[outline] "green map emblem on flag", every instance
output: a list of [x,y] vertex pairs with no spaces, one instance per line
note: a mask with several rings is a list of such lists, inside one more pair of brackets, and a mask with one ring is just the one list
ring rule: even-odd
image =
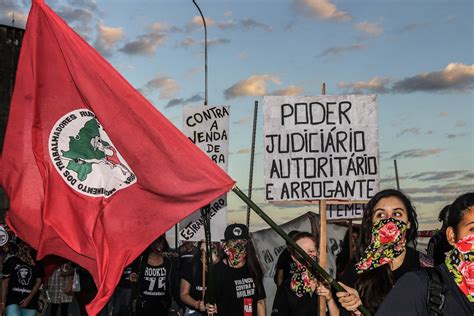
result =
[[53,164],[64,181],[72,188],[78,192],[93,197],[109,197],[119,190],[123,189],[135,183],[137,180],[135,175],[108,136],[96,118],[94,113],[87,109],[78,109],[67,114],[60,118],[53,127],[50,135],[48,144],[50,156]]

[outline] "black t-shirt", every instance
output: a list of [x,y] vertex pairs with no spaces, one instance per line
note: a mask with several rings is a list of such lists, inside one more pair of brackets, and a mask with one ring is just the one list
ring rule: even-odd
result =
[[[405,274],[395,285],[378,310],[376,315],[391,316],[421,316],[428,315],[427,305],[428,285],[428,277],[425,271],[421,270]],[[443,310],[443,315],[470,316],[474,315],[474,304],[469,302],[467,298],[460,290],[454,281],[446,266],[444,264],[438,267],[442,275],[446,292],[445,306]]]
[[255,280],[251,276],[250,271],[246,263],[242,268],[232,268],[221,261],[214,266],[213,271],[215,286],[215,295],[219,316],[257,316],[257,301],[265,299],[265,295],[262,280]]
[[318,315],[319,305],[319,296],[315,293],[311,294],[306,294],[301,297],[299,297],[291,290],[290,285],[291,279],[286,279],[278,288],[274,299],[272,311],[272,316],[311,316]]
[[144,259],[142,271],[139,276],[140,280],[139,281],[139,294],[146,298],[147,300],[156,302],[160,301],[164,302],[168,307],[170,304],[171,297],[170,294],[170,277],[169,279],[171,265],[166,258],[161,265],[157,266],[152,266]]
[[[184,266],[181,272],[181,278],[187,281],[190,285],[190,290],[189,295],[195,300],[202,300],[202,293],[203,289],[202,278],[202,270],[203,266],[201,260],[191,262]],[[187,306],[192,310],[198,315],[207,315],[201,312],[194,309],[194,306]],[[208,279],[206,272],[206,280]]]
[[194,247],[190,249],[189,250],[182,246],[179,249],[179,259],[180,269],[183,268],[189,264],[191,264],[193,261],[194,256],[197,254],[197,249]]
[[[14,256],[7,259],[3,266],[2,272],[4,278],[9,280],[8,287],[8,291],[6,301],[6,306],[13,304],[18,304],[25,298],[30,295],[37,279],[43,277],[44,275],[43,269],[37,264],[34,266],[29,265],[17,257]],[[38,291],[27,307],[27,309],[36,309],[40,292]]]
[[277,279],[278,270],[283,270],[283,280],[286,280],[292,277],[293,274],[297,267],[288,249],[286,248],[285,248],[280,255],[277,261],[276,268],[275,279],[275,283]]
[[[403,262],[401,266],[396,270],[392,271],[395,282],[402,277],[405,273],[415,271],[421,269],[420,258],[420,253],[414,249],[410,247],[406,247],[406,254]],[[342,282],[350,287],[355,288],[355,284],[358,278],[358,275],[355,268],[356,263],[356,259],[354,258],[349,261],[349,262],[344,271],[342,278]],[[352,314],[341,307],[340,307],[341,312],[341,316],[347,316]]]
[[179,276],[176,269],[176,265],[167,257],[163,257],[163,263],[158,266],[153,266],[148,263],[149,254],[145,253],[144,255],[139,257],[132,265],[132,271],[139,275],[134,294],[134,299],[138,294],[138,299],[141,303],[137,306],[137,315],[166,315],[167,311],[171,305],[173,297],[179,296]]

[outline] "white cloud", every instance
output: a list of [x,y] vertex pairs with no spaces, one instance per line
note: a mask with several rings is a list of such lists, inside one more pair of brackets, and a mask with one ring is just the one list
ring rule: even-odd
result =
[[247,78],[236,83],[224,91],[224,94],[227,99],[232,99],[241,96],[262,96],[268,94],[267,86],[269,82],[273,82],[275,84],[281,84],[280,78],[277,76],[266,74],[256,75]]
[[342,89],[349,90],[355,93],[361,93],[364,91],[379,93],[384,93],[388,91],[387,85],[388,85],[391,79],[379,77],[375,77],[368,81],[359,81],[351,83],[342,82],[338,83],[338,87]]
[[376,23],[366,22],[360,22],[362,23],[357,23],[355,26],[357,30],[369,36],[379,36],[383,34],[383,28],[378,25],[380,24]]
[[[202,18],[201,16],[194,16],[190,22],[188,23],[187,28],[186,26],[187,31],[191,32],[201,28],[203,27],[203,23]],[[213,26],[215,23],[216,22],[212,19],[208,17],[205,17],[206,25],[208,27]]]
[[160,95],[159,98],[162,99],[169,99],[174,98],[179,90],[179,86],[175,80],[169,77],[159,75],[154,78],[146,83],[145,88],[148,92],[158,90]]
[[298,86],[292,85],[291,85],[286,88],[276,90],[270,93],[270,95],[281,96],[292,96],[299,95],[303,92],[303,88]]
[[117,46],[118,42],[122,39],[124,35],[124,30],[120,27],[115,27],[105,26],[102,22],[97,24],[97,37],[94,46],[101,54],[106,55],[110,55]]
[[450,63],[443,70],[418,74],[414,76],[405,78],[395,83],[392,89],[396,92],[403,92],[408,93],[418,91],[465,91],[474,88],[474,65],[468,65],[460,63]]
[[431,148],[429,149],[415,149],[405,150],[395,154],[390,157],[390,160],[401,158],[421,158],[433,155],[436,155],[446,150],[447,149],[439,148]]
[[325,20],[346,21],[350,21],[352,18],[350,14],[346,12],[340,11],[337,8],[330,0],[294,0],[297,7],[304,14],[310,16],[319,18]]
[[157,46],[163,44],[166,39],[166,35],[157,33],[148,33],[138,36],[135,40],[127,42],[120,50],[126,54],[131,55],[153,55],[156,51]]

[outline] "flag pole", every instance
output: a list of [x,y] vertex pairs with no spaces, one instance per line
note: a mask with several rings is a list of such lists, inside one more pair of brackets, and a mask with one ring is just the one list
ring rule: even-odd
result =
[[400,190],[399,176],[398,173],[397,161],[395,160],[394,160],[395,176],[396,180],[397,190]]
[[208,105],[208,66],[207,59],[208,61],[207,46],[207,27],[205,19],[203,14],[200,8],[196,2],[197,1],[193,0],[193,2],[200,14],[203,22],[204,30],[204,34],[205,38],[204,43],[204,47],[205,53],[204,51],[205,63],[205,92],[204,105]]
[[[240,198],[256,213],[277,233],[296,251],[299,256],[303,259],[329,284],[338,292],[345,292],[345,289],[328,273],[300,247],[260,208],[251,200],[236,186],[231,190]],[[369,311],[362,305],[357,308],[363,315],[367,316],[371,315]]]
[[[320,200],[319,203],[320,222],[319,247],[319,263],[324,270],[327,265],[327,209],[327,205],[326,200]],[[319,315],[322,316],[326,315],[326,300],[324,296],[319,296]],[[322,82],[322,95],[326,95],[326,83]]]
[[[205,207],[201,208],[201,215],[203,220],[205,236],[206,248],[206,259],[208,274],[208,285],[207,283],[208,303],[213,305],[215,302],[214,290],[213,275],[213,269],[212,254],[211,241],[212,243],[211,235],[210,220],[211,222],[210,209],[210,205],[206,205]],[[202,19],[204,29],[204,33],[205,39],[204,38],[205,60],[205,92],[204,105],[207,106],[208,104],[208,70],[207,37],[207,27],[205,19],[203,13],[198,5],[195,0],[192,1],[198,10]],[[213,313],[206,313],[209,315],[213,315]],[[205,280],[204,275],[203,276],[203,280]]]
[[[254,106],[253,128],[252,137],[251,153],[250,162],[249,181],[248,192],[248,196],[250,200],[252,197],[253,175],[254,162],[255,150],[256,128],[257,123],[258,105],[258,101],[255,101]],[[250,208],[251,207],[247,206],[247,216],[246,223],[250,231]]]

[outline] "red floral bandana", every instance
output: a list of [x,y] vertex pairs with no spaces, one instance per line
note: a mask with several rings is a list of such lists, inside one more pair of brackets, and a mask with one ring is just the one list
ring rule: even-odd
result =
[[388,263],[392,262],[394,258],[398,257],[404,251],[406,242],[405,233],[406,235],[407,224],[399,220],[391,218],[381,220],[374,225],[372,229],[372,239],[370,244],[364,252],[364,254],[360,261],[356,265],[357,274],[366,271],[368,271]]
[[455,248],[448,253],[446,257],[445,263],[449,271],[454,278],[454,280],[461,290],[466,296],[470,302],[474,302],[474,234],[470,234],[455,244]]
[[229,241],[224,241],[222,245],[223,250],[224,252],[227,256],[227,260],[230,266],[234,267],[244,261],[247,255],[247,253],[246,246],[248,241],[246,240],[231,240]]
[[[297,260],[295,260],[297,267],[291,279],[290,286],[291,290],[299,297],[301,297],[306,294],[313,293],[312,285],[316,278],[312,272],[305,265],[301,263]],[[311,256],[313,260],[317,261],[317,256]]]

